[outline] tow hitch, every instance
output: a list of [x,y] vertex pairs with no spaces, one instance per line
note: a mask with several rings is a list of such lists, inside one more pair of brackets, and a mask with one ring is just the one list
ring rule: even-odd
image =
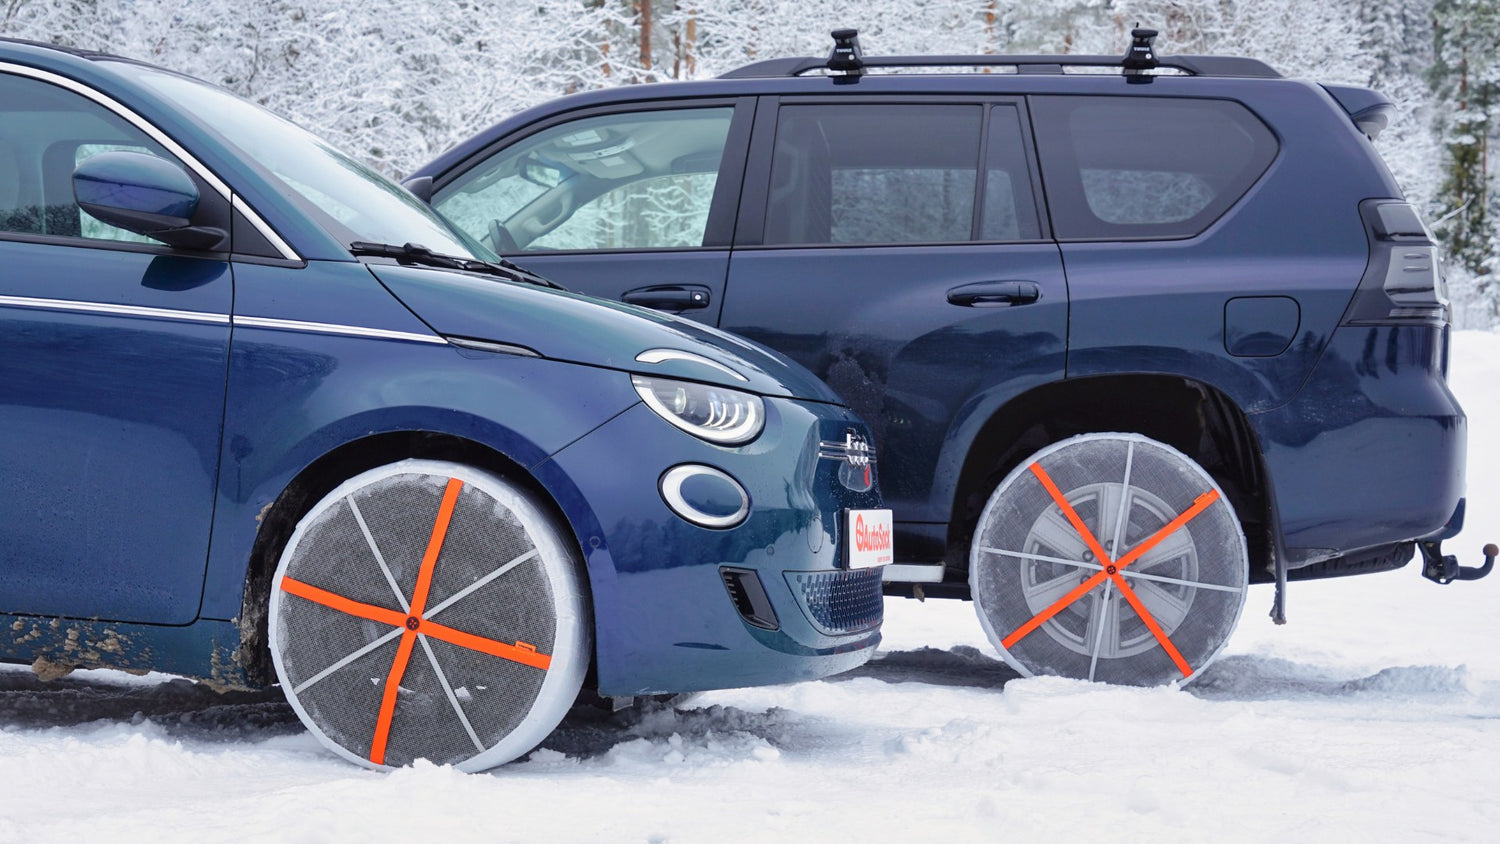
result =
[[1419,542],[1424,563],[1422,572],[1423,576],[1440,584],[1448,584],[1455,580],[1473,581],[1483,578],[1492,571],[1496,557],[1500,552],[1495,543],[1486,544],[1482,550],[1485,560],[1482,566],[1472,567],[1459,565],[1456,555],[1442,555],[1439,541]]

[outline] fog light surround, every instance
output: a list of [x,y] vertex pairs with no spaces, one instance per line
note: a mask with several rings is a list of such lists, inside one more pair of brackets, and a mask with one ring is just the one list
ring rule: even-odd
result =
[[668,470],[660,477],[659,488],[662,499],[675,514],[693,524],[712,529],[728,529],[743,523],[749,515],[751,504],[749,495],[738,481],[723,471],[702,464],[682,464]]

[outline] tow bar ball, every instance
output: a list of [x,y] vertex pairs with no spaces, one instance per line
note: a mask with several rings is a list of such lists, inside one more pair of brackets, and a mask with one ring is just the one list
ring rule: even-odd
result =
[[1480,579],[1488,575],[1493,570],[1496,556],[1500,554],[1500,549],[1493,543],[1486,544],[1482,549],[1485,559],[1483,565],[1475,567],[1459,565],[1456,555],[1442,555],[1439,542],[1422,542],[1420,546],[1424,561],[1423,576],[1440,584],[1447,584],[1457,580],[1471,581]]

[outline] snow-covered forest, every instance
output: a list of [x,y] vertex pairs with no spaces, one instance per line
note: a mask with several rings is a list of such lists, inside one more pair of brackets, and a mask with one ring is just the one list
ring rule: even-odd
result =
[[0,34],[133,56],[213,81],[293,119],[394,176],[409,172],[444,149],[505,116],[556,96],[595,87],[710,77],[757,58],[827,53],[830,28],[856,26],[869,54],[950,53],[1122,53],[1135,23],[1160,28],[1159,52],[1236,54],[1262,58],[1289,76],[1378,88],[1398,104],[1401,115],[1377,143],[1410,198],[1421,204],[1451,254],[1448,266],[1458,324],[1472,328],[1500,325],[1500,56],[1500,0],[827,0],[816,4],[786,0],[270,0],[0,0]]

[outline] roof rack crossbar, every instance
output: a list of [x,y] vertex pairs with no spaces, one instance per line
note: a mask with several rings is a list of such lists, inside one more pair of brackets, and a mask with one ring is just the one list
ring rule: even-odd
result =
[[[1038,68],[1052,65],[1060,69],[1068,67],[1088,67],[1121,68],[1120,56],[1057,55],[970,55],[862,56],[862,68],[995,67]],[[1281,78],[1281,74],[1263,62],[1245,57],[1184,55],[1158,57],[1159,68],[1171,68],[1197,76],[1253,78]],[[746,65],[721,75],[721,79],[793,77],[828,68],[828,59],[816,57],[792,57],[765,60]]]

